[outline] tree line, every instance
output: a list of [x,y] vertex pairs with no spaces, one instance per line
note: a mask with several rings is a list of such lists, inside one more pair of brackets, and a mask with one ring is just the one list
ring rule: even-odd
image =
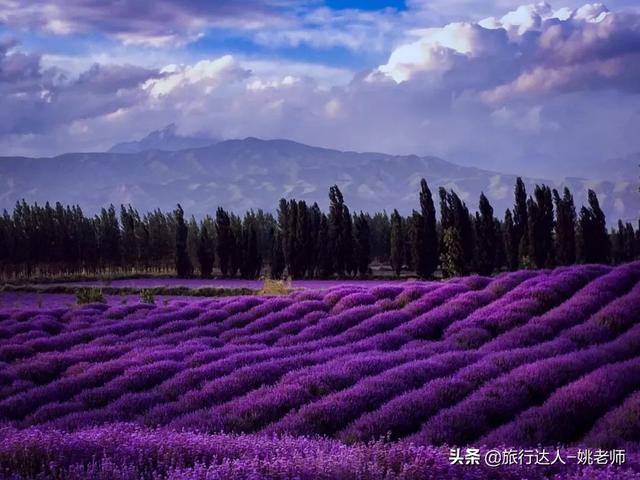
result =
[[477,212],[472,213],[455,191],[438,189],[439,217],[431,190],[424,178],[420,183],[418,208],[406,217],[397,211],[370,213],[350,211],[339,188],[334,185],[329,190],[329,207],[326,213],[315,203],[309,205],[304,201],[281,199],[275,216],[262,210],[251,210],[240,216],[222,208],[198,221],[193,216],[187,219],[180,204],[173,212],[152,211],[142,215],[130,205],[110,206],[92,217],[84,214],[80,206],[17,203],[12,213],[5,210],[0,218],[0,273],[4,280],[23,278],[83,275],[130,275],[149,273],[208,278],[214,276],[256,278],[261,276],[303,278],[368,277],[373,274],[372,265],[388,265],[397,276],[405,272],[423,278],[457,276],[473,273],[489,275],[497,271],[525,268],[546,268],[577,263],[620,263],[636,259],[640,254],[640,230],[620,221],[609,232],[596,193],[589,189],[588,203],[577,211],[571,192],[566,188],[561,192],[539,184],[529,196],[522,180],[518,177],[514,191],[514,205],[498,219],[486,195],[480,194]]

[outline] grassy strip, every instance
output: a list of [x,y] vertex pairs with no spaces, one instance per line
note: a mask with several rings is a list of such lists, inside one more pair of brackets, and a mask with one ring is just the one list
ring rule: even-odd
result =
[[0,288],[0,292],[14,292],[48,294],[65,294],[76,295],[79,290],[99,290],[105,295],[139,295],[142,290],[154,296],[178,296],[211,297],[254,295],[258,294],[259,290],[243,287],[226,288],[214,287],[205,287],[191,288],[182,286],[172,287],[166,287],[162,286],[154,287],[117,287],[105,286],[93,287],[62,285],[39,286],[29,285],[5,285]]
[[123,273],[97,274],[61,274],[46,276],[35,275],[31,277],[16,277],[0,276],[0,283],[6,284],[17,285],[46,284],[82,282],[108,282],[121,280],[138,279],[175,279],[176,275],[168,272],[121,272]]
[[[108,282],[133,279],[176,279],[176,273],[170,271],[128,270],[97,273],[77,273],[42,275],[37,274],[30,277],[17,277],[4,274],[0,271],[0,284],[15,285],[29,285],[38,284],[43,285],[62,283],[87,282]],[[403,271],[400,277],[396,277],[390,267],[384,264],[372,264],[370,274],[363,278],[347,278],[343,280],[404,280],[417,279],[416,275],[409,271]],[[206,280],[229,279],[220,274],[216,269],[213,276]],[[438,270],[434,275],[435,280],[442,279],[442,273]],[[340,278],[332,276],[327,280],[340,280]],[[240,276],[233,279],[242,279]]]

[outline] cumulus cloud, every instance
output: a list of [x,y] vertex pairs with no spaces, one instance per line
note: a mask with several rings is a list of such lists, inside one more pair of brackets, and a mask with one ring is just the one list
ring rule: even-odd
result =
[[500,51],[504,46],[506,38],[502,30],[491,31],[476,24],[466,23],[453,23],[440,28],[432,28],[413,32],[420,37],[412,42],[400,46],[393,51],[387,64],[379,66],[378,70],[399,83],[410,79],[420,73],[442,73],[449,72],[457,68],[462,69],[466,68],[465,63],[479,57],[486,56],[490,58]]
[[160,70],[161,77],[148,80],[143,87],[151,96],[156,98],[167,95],[178,89],[188,89],[192,91],[196,90],[200,93],[209,94],[224,82],[231,81],[248,76],[249,72],[241,68],[232,55],[226,55],[214,60],[202,60],[193,65],[182,66],[174,65],[169,65]]
[[[611,12],[603,4],[589,4],[573,10],[564,8],[557,11],[545,2],[521,6],[499,18],[492,17],[476,22],[453,23],[440,28],[433,28],[418,32],[419,38],[395,48],[386,64],[379,66],[378,71],[399,83],[413,79],[422,74],[436,74],[448,82],[463,77],[469,81],[459,83],[464,89],[476,92],[487,102],[500,102],[527,95],[541,95],[591,89],[621,89],[636,92],[640,89],[640,14],[633,12]],[[486,65],[496,66],[491,76],[486,75]]]

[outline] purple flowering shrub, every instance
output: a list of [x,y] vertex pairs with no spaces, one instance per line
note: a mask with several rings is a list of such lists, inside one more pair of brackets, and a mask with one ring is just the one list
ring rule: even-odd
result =
[[457,468],[447,462],[448,446],[513,446],[562,445],[598,448],[629,448],[632,455],[640,450],[640,262],[616,267],[585,265],[550,270],[504,273],[492,278],[475,276],[443,282],[353,283],[317,290],[296,291],[286,296],[251,296],[171,300],[154,305],[112,303],[65,306],[55,302],[25,307],[0,302],[0,425],[0,477],[21,478],[290,478],[503,478],[636,478],[640,470],[634,462],[621,469],[589,467],[533,469],[515,466],[492,470],[482,467]]
[[[273,437],[248,434],[203,434],[165,429],[148,429],[130,424],[112,424],[107,426],[87,428],[72,432],[34,427],[19,430],[11,427],[0,428],[0,476],[14,480],[39,479],[43,478],[131,480],[148,479],[195,480],[266,479],[333,480],[491,480],[495,479],[516,480],[635,480],[640,474],[640,458],[629,456],[625,465],[608,467],[568,465],[557,463],[537,466],[509,465],[494,467],[483,465],[452,465],[449,460],[449,448],[422,446],[412,444],[379,442],[349,446],[334,440],[291,436]],[[575,454],[575,450],[569,450],[567,454]]]

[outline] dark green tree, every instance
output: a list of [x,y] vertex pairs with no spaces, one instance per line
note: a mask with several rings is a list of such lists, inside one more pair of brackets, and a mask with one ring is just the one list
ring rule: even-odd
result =
[[136,233],[136,227],[139,220],[138,215],[129,204],[128,208],[121,204],[120,214],[121,236],[121,240],[120,244],[122,260],[123,264],[126,269],[133,269],[136,265],[138,257],[138,249]]
[[396,276],[399,276],[402,270],[405,254],[405,248],[404,241],[405,237],[403,225],[403,220],[398,211],[394,210],[391,216],[390,247],[390,258],[391,266]]
[[519,267],[529,262],[524,258],[528,256],[529,251],[528,242],[529,237],[528,230],[529,224],[527,206],[527,195],[526,188],[522,180],[519,176],[516,181],[515,192],[515,202],[513,212],[514,234],[514,239],[517,243],[518,251]]
[[317,244],[318,258],[318,270],[320,278],[330,278],[334,273],[334,262],[332,256],[332,248],[330,240],[330,229],[328,216],[323,213],[321,217]]
[[472,220],[467,207],[454,191],[447,192],[444,188],[439,188],[441,215],[441,267],[445,276],[459,276],[468,274],[473,266],[474,250],[474,236]]
[[350,276],[353,276],[357,274],[357,264],[355,254],[355,248],[352,215],[346,205],[344,206],[343,229],[344,255],[345,267],[345,273]]
[[439,257],[438,245],[439,246],[438,238],[436,212],[431,191],[430,190],[425,179],[421,179],[420,201],[421,213],[423,219],[425,232],[425,246],[426,252],[423,267],[423,273],[425,278],[431,277],[437,268]]
[[291,249],[292,241],[290,231],[292,226],[292,222],[290,218],[289,202],[285,198],[280,198],[277,214],[277,218],[279,234],[278,237],[281,244],[279,247],[282,253],[284,262],[284,268],[286,269],[288,261],[291,257]]
[[412,267],[416,273],[421,278],[427,278],[428,274],[426,265],[427,261],[426,232],[424,218],[420,213],[414,210],[412,214],[408,225]]
[[151,239],[148,225],[142,221],[137,221],[135,232],[136,239],[136,243],[138,247],[138,263],[143,270],[149,270],[151,263]]
[[436,214],[431,191],[428,187],[426,180],[422,179],[420,183],[421,188],[419,196],[420,202],[420,212],[414,212],[411,219],[411,223],[412,227],[410,231],[411,254],[413,267],[417,275],[422,278],[427,278],[431,277],[437,268],[438,260],[438,237],[436,221]]
[[618,264],[628,262],[634,260],[636,255],[635,234],[633,227],[630,223],[623,223],[622,220],[618,220],[617,230],[613,230],[610,236],[611,250],[611,259],[614,264]]
[[215,223],[217,240],[216,247],[216,251],[221,272],[223,276],[233,275],[232,272],[232,266],[235,247],[235,238],[232,229],[230,215],[223,209],[218,207],[216,214],[216,219]]
[[355,258],[358,274],[362,277],[367,276],[369,272],[369,266],[371,259],[370,232],[369,221],[367,216],[361,212],[359,215],[354,215],[354,220],[355,254]]
[[299,201],[296,208],[291,211],[296,211],[295,220],[295,233],[293,245],[293,249],[291,273],[294,278],[301,278],[306,277],[310,267],[310,259],[313,246],[312,243],[312,235],[310,213],[307,204],[303,201]]
[[495,270],[500,271],[506,267],[507,263],[505,247],[504,236],[504,225],[497,217],[494,221],[494,230],[495,236],[494,240],[495,244],[495,259],[494,264]]
[[588,190],[588,202],[589,206],[583,206],[580,211],[578,222],[578,232],[577,251],[579,260],[583,263],[607,263],[609,258],[610,248],[609,236],[607,230],[605,217],[600,207],[596,193],[592,190]]
[[298,204],[296,200],[290,200],[288,205],[287,212],[288,225],[285,230],[286,234],[286,242],[283,248],[285,259],[286,269],[288,276],[299,279],[300,275],[298,264],[301,256],[297,253],[297,249],[299,246],[299,242],[297,238],[298,208]]
[[209,234],[209,229],[205,223],[203,223],[200,228],[197,251],[200,268],[200,273],[202,278],[211,278],[213,268],[215,261],[215,249],[213,240]]
[[505,213],[503,236],[503,240],[506,258],[506,262],[507,268],[511,271],[517,270],[519,265],[518,248],[518,243],[519,243],[511,211],[508,208]]
[[329,210],[329,234],[330,254],[333,259],[333,269],[340,277],[344,276],[346,266],[347,246],[347,242],[345,238],[345,206],[343,196],[337,185],[330,187],[329,194],[330,205]]
[[476,213],[475,225],[476,233],[476,261],[475,261],[477,272],[482,275],[490,275],[495,270],[496,252],[496,239],[495,220],[493,214],[493,209],[485,195],[481,192],[479,204],[479,212]]
[[108,268],[117,268],[120,264],[120,230],[115,208],[112,204],[108,209],[102,209],[99,217],[96,219],[98,224],[98,242],[101,260],[101,263]]
[[261,269],[262,260],[259,254],[258,237],[255,213],[249,212],[245,215],[239,237],[238,247],[240,260],[239,265],[240,273],[242,278],[246,278],[253,279],[259,276]]
[[200,228],[194,216],[192,216],[187,224],[188,228],[187,245],[187,250],[192,268],[193,271],[200,270],[199,258],[198,253],[200,232]]
[[632,223],[626,223],[625,228],[624,240],[623,244],[624,248],[625,261],[633,261],[636,257],[637,253],[635,239],[635,234]]
[[235,277],[243,261],[242,256],[241,245],[240,245],[243,234],[243,223],[241,218],[237,215],[233,213],[229,213],[232,235],[230,245],[231,254],[230,256],[231,260],[230,263],[229,276]]
[[553,240],[554,220],[552,193],[549,187],[536,185],[534,192],[534,198],[530,198],[527,203],[529,220],[528,230],[529,238],[528,243],[529,249],[529,253],[528,257],[535,267],[539,268],[550,267],[554,265],[554,258],[553,254],[554,250]]
[[308,261],[308,271],[307,275],[313,278],[315,278],[320,275],[320,260],[321,250],[319,247],[319,239],[322,216],[322,213],[317,203],[314,203],[309,210],[309,227],[310,231],[309,236]]
[[562,198],[554,188],[553,194],[556,211],[555,238],[555,244],[556,260],[559,265],[571,265],[575,263],[576,259],[576,237],[575,233],[576,227],[576,212],[573,197],[569,189],[565,187]]
[[192,275],[192,267],[189,256],[187,247],[188,227],[184,219],[184,211],[179,203],[174,213],[176,224],[175,249],[175,265],[177,276],[181,278],[186,278]]
[[617,229],[612,229],[609,235],[610,247],[611,245],[610,252],[611,261],[615,266],[625,261],[624,249],[625,229],[623,222],[620,220],[618,220]]
[[271,259],[270,266],[270,277],[273,279],[281,279],[284,272],[285,266],[284,254],[282,247],[283,243],[280,232],[275,232],[273,239]]
[[391,229],[389,217],[386,212],[378,212],[373,215],[370,220],[371,235],[372,257],[379,262],[384,263],[389,263],[390,247],[390,229]]

